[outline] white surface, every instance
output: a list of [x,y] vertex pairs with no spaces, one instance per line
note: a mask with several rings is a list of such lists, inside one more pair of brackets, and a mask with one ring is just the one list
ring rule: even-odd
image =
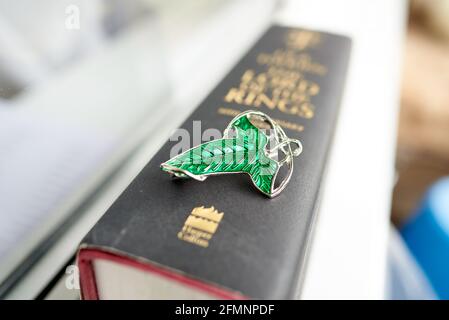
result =
[[287,7],[278,15],[278,20],[287,25],[294,25],[348,35],[353,39],[353,48],[345,94],[325,180],[321,206],[319,212],[302,294],[303,299],[380,299],[385,298],[387,243],[389,228],[390,201],[393,184],[397,113],[399,106],[401,51],[405,27],[406,1],[377,0],[373,1],[347,0],[316,0],[312,1],[289,1]]

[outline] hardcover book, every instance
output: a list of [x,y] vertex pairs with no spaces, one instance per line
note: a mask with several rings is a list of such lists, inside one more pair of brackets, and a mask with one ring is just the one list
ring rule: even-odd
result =
[[[214,176],[202,182],[191,180],[173,180],[159,166],[173,156],[173,150],[183,151],[178,141],[168,141],[151,160],[93,228],[81,243],[78,254],[82,299],[285,299],[298,297],[318,201],[321,183],[337,117],[348,65],[351,41],[343,36],[303,29],[272,26],[183,124],[184,132],[193,133],[199,120],[203,129],[223,130],[234,116],[248,110],[258,110],[270,116],[283,128],[288,137],[301,140],[303,148],[302,154],[294,160],[294,168],[289,184],[277,197],[271,199],[256,190],[246,175],[239,174]],[[210,139],[212,135],[204,133],[201,141],[196,141],[191,147]]]

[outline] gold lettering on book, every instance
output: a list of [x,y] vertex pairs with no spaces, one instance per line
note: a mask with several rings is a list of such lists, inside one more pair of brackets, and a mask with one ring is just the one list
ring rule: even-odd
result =
[[219,213],[213,206],[209,208],[205,208],[204,206],[193,208],[191,214],[187,218],[181,230],[178,234],[178,238],[185,241],[195,244],[202,247],[208,247],[209,241],[215,233],[221,220],[222,220],[224,213]]
[[313,74],[321,76],[325,76],[328,70],[327,67],[313,60],[310,54],[304,53],[298,53],[291,50],[287,50],[279,49],[271,53],[260,53],[257,57],[257,63],[261,65],[270,66],[282,67],[291,70],[296,70],[305,73]]
[[303,74],[297,71],[280,68],[270,67],[267,71],[257,73],[252,69],[246,70],[242,75],[239,87],[234,87],[230,89],[223,100],[228,103],[235,103],[249,107],[266,108],[272,110],[276,109],[284,113],[298,116],[307,119],[314,117],[315,107],[311,102],[311,98],[319,93],[321,87],[316,83],[304,78]]
[[276,110],[289,115],[294,115],[304,119],[312,119],[315,115],[314,97],[320,93],[320,86],[317,82],[319,77],[325,77],[328,72],[327,66],[314,59],[314,49],[322,43],[325,37],[320,33],[307,30],[292,30],[287,33],[284,39],[284,45],[271,52],[261,52],[257,54],[256,59],[257,66],[243,71],[239,84],[236,84],[229,89],[223,98],[225,103],[236,104],[250,108],[258,108],[272,110]]
[[286,40],[287,47],[297,50],[304,50],[308,48],[313,48],[320,44],[321,40],[321,35],[317,32],[306,30],[292,30],[287,33]]

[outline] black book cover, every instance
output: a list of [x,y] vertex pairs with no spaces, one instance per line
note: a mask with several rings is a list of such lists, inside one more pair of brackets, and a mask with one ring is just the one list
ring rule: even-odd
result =
[[159,166],[169,159],[171,150],[178,142],[168,141],[151,160],[83,240],[78,255],[82,296],[86,299],[100,299],[94,262],[98,259],[108,260],[134,267],[220,298],[242,298],[283,299],[296,297],[300,286],[299,279],[303,271],[327,156],[331,143],[347,71],[351,41],[343,36],[303,29],[272,26],[183,124],[182,128],[192,133],[194,121],[201,121],[202,130],[213,128],[223,131],[231,119],[240,112],[252,109],[266,113],[282,126],[289,137],[300,139],[303,145],[303,153],[294,160],[294,170],[290,182],[280,195],[271,199],[258,192],[247,175],[238,174],[213,176],[202,182],[191,180],[174,181]]

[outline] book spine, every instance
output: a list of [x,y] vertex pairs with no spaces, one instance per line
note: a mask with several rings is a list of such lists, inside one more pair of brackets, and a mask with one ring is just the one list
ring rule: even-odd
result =
[[[85,253],[94,250],[121,257],[114,262],[127,264],[153,273],[160,270],[157,274],[169,281],[187,282],[198,290],[215,289],[218,297],[277,299],[296,297],[298,289],[298,279],[303,273],[324,170],[327,156],[337,118],[349,57],[351,42],[345,37],[311,30],[273,26],[266,33],[181,126],[183,141],[170,141],[165,144],[85,238],[79,253],[79,260],[83,266],[80,274],[83,293],[87,295],[96,283],[92,265],[96,258]],[[303,145],[303,153],[294,160],[294,168],[289,184],[276,199],[269,199],[260,194],[251,184],[248,177],[243,175],[214,176],[203,182],[193,181],[171,181],[167,174],[160,170],[160,165],[177,154],[210,138],[211,134],[202,133],[200,127],[222,132],[234,116],[250,109],[265,112],[282,127],[290,138],[300,139]],[[181,144],[193,140],[194,144]]]

